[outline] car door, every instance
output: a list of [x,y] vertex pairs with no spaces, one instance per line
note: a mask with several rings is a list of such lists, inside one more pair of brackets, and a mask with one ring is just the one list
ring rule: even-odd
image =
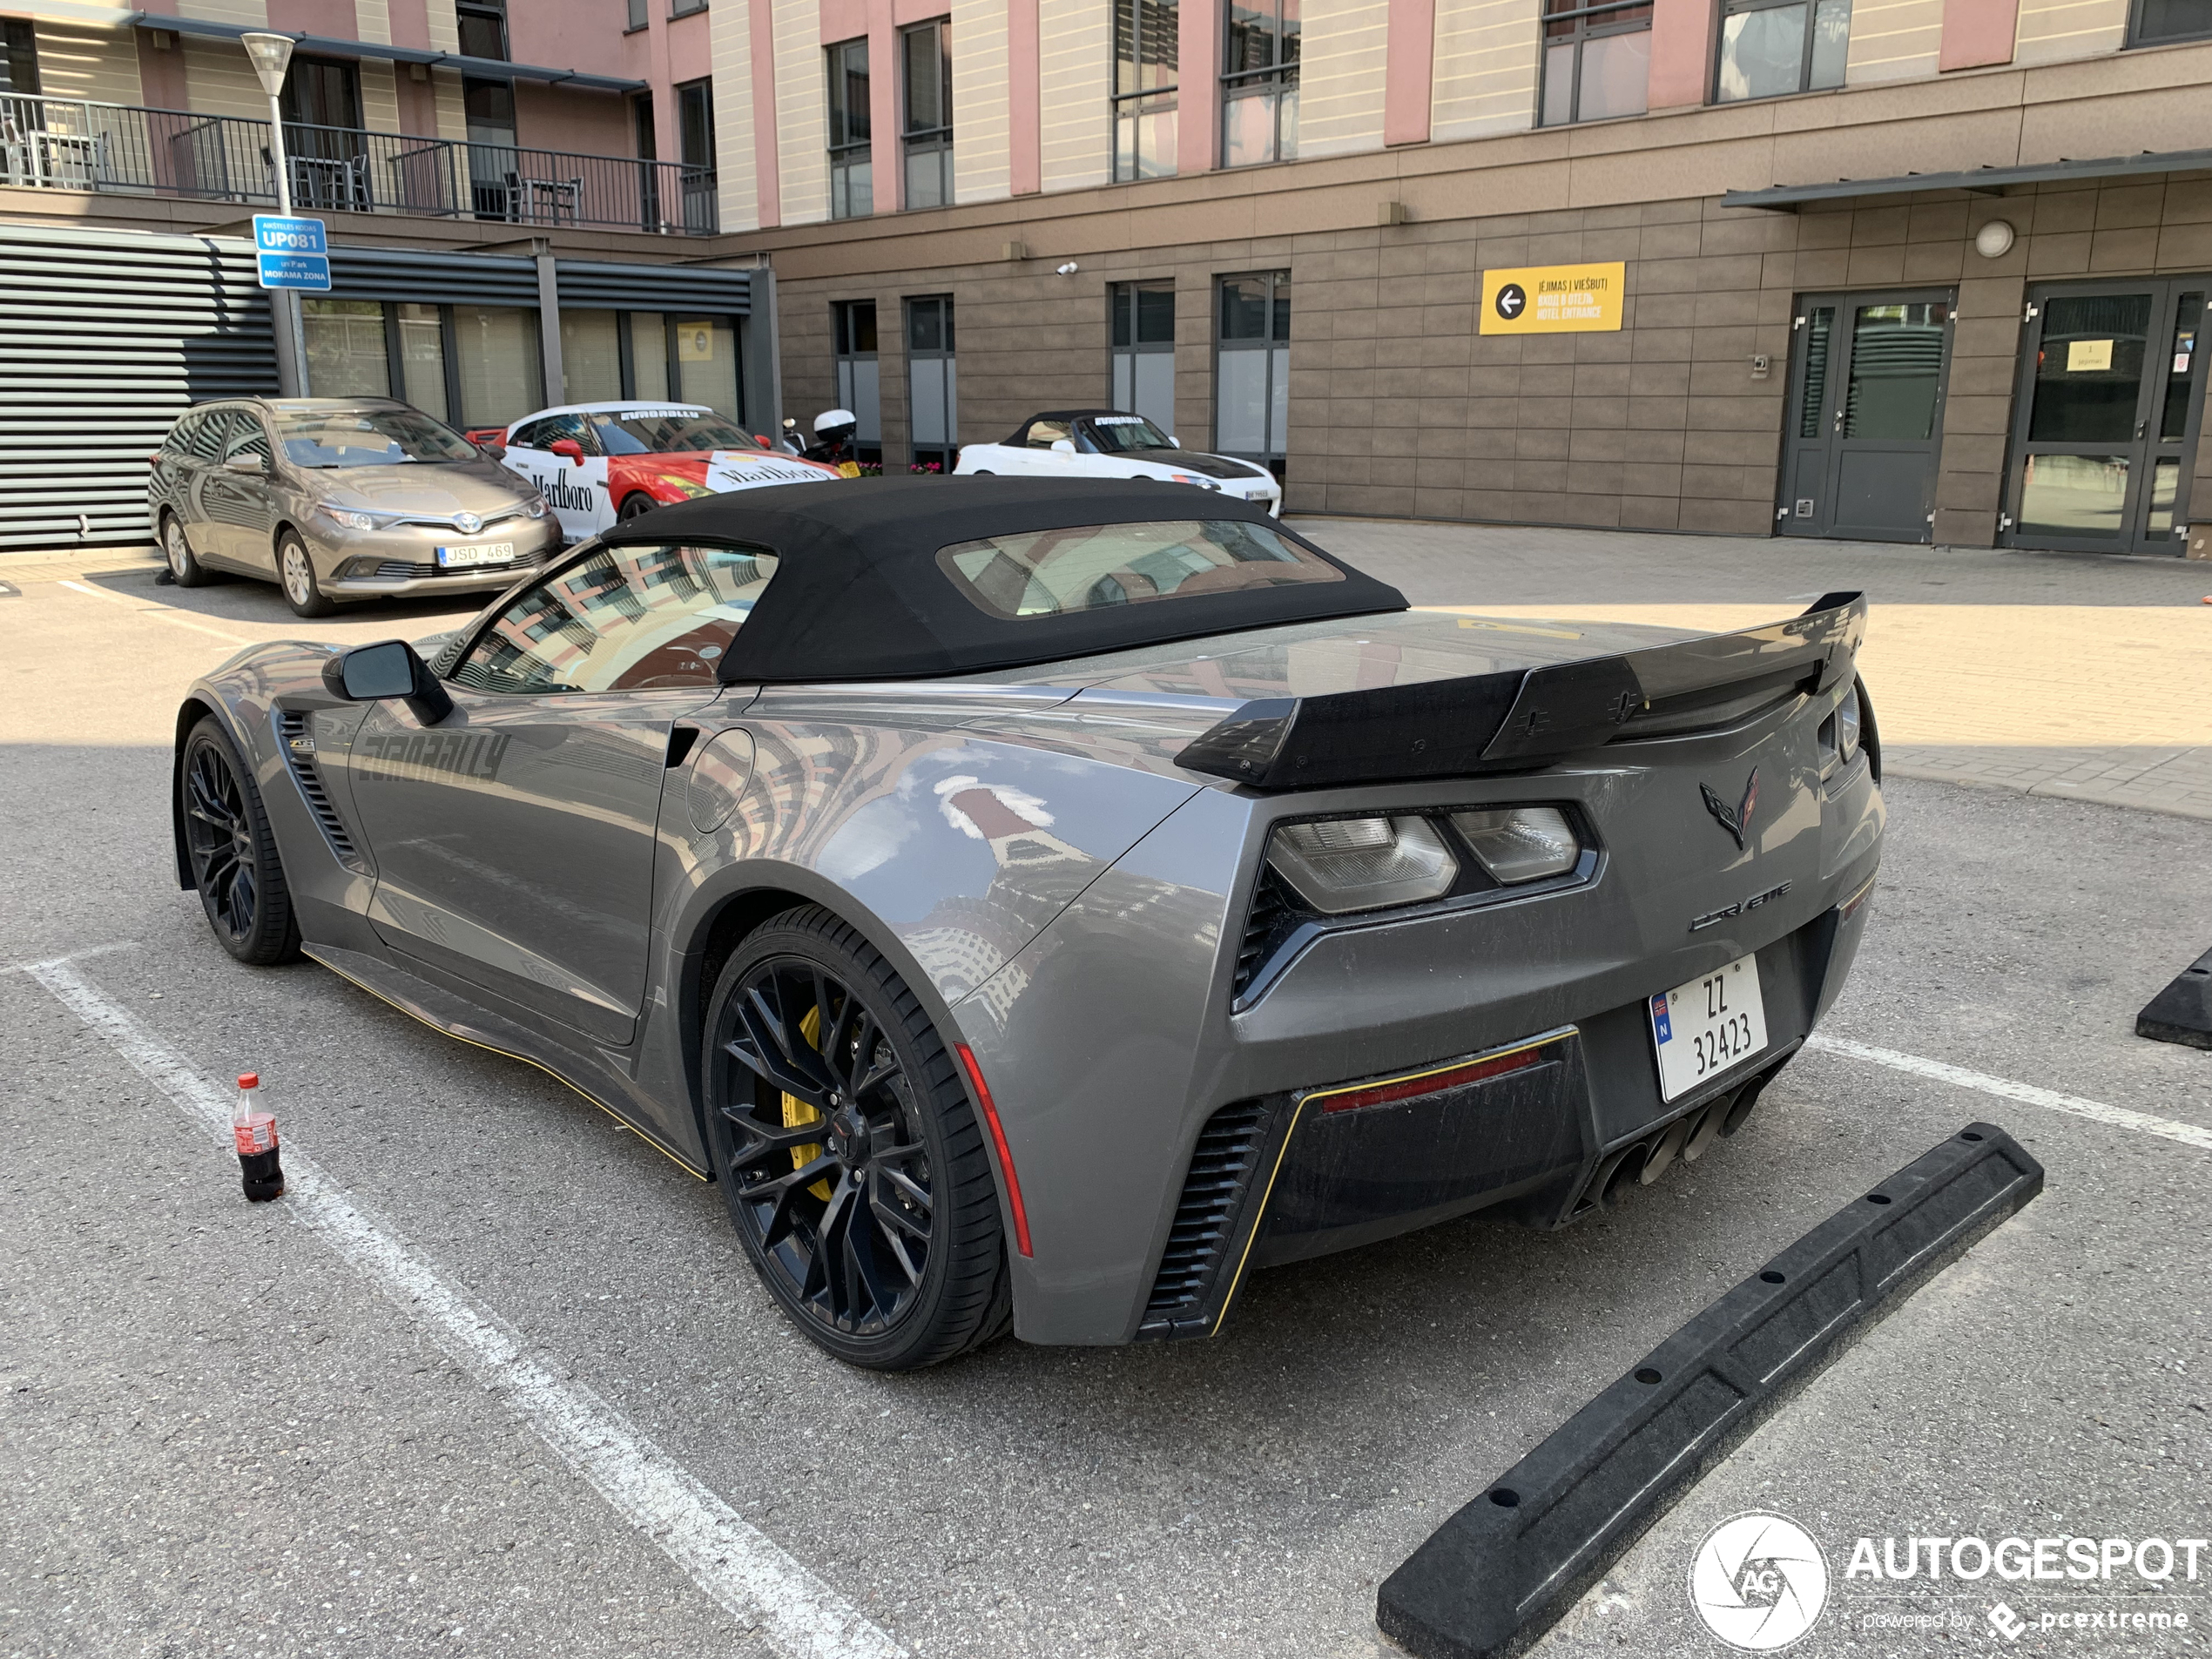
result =
[[[520,432],[509,454],[523,449],[521,470],[535,481],[554,509],[567,539],[579,542],[610,526],[614,518],[607,496],[607,461],[597,438],[580,413],[547,415]],[[552,452],[551,445],[564,439],[577,443],[583,458],[579,462]]]
[[656,825],[674,724],[720,695],[715,668],[776,563],[765,551],[670,545],[599,550],[536,582],[481,630],[446,682],[455,708],[433,728],[424,726],[404,700],[374,704],[347,751],[352,799],[377,872],[369,921],[388,946],[607,1046],[631,1041],[647,985]]
[[[226,409],[220,450],[199,484],[212,552],[224,564],[257,575],[274,577],[273,538],[275,513],[273,445],[260,416],[248,409]],[[257,463],[257,470],[233,463]]]
[[189,546],[204,557],[207,539],[200,500],[203,478],[217,446],[215,411],[195,411],[181,415],[163,447],[161,469],[165,487],[163,497],[182,526]]

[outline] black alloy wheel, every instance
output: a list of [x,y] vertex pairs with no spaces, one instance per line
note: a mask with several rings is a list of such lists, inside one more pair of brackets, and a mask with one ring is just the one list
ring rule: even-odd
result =
[[652,509],[657,503],[651,496],[641,491],[632,493],[621,502],[617,511],[617,522],[627,522],[643,516]]
[[187,738],[179,777],[179,807],[192,873],[211,927],[226,949],[240,961],[265,966],[293,960],[300,954],[300,938],[273,834],[254,779],[224,728],[211,716],[201,718]]
[[178,586],[190,588],[206,584],[212,579],[192,551],[180,521],[174,513],[164,513],[161,523],[161,539],[165,558],[173,582]]
[[740,944],[719,976],[711,1004],[704,1057],[711,1158],[737,1229],[766,1286],[807,1336],[836,1358],[868,1368],[906,1371],[941,1362],[999,1336],[1009,1325],[1010,1304],[997,1194],[983,1135],[949,1054],[914,994],[863,937],[825,910],[811,906],[773,919]]

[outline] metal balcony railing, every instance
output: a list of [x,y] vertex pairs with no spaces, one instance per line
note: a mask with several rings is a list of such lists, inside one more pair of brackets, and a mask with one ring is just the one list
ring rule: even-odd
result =
[[[711,235],[718,228],[715,170],[677,164],[287,123],[284,136],[294,211],[426,215],[533,225],[613,227],[672,234]],[[268,122],[62,98],[0,93],[0,185],[182,198],[259,205],[277,200]]]

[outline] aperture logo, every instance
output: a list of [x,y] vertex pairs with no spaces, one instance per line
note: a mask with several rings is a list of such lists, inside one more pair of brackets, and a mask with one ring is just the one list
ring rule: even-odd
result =
[[1693,1557],[1688,1585],[1691,1604],[1711,1633],[1728,1645],[1748,1652],[1773,1652],[1792,1644],[1811,1629],[1826,1603],[1830,1580],[1824,1557],[1812,1537],[1788,1518],[1757,1511],[1726,1520],[1707,1534]]

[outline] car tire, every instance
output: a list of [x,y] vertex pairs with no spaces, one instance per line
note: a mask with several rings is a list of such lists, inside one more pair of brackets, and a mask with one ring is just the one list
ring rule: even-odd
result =
[[320,589],[311,555],[298,533],[287,529],[280,536],[276,548],[279,584],[290,608],[302,617],[322,617],[334,614],[338,607]]
[[899,973],[856,931],[819,906],[779,914],[739,943],[717,979],[707,1008],[702,1069],[710,1157],[738,1232],[762,1283],[800,1330],[826,1352],[856,1367],[904,1372],[943,1362],[1002,1335],[1010,1324],[1010,1281],[990,1150],[949,1049]]
[[650,495],[640,491],[632,493],[620,503],[617,516],[617,523],[627,522],[640,516],[652,509],[657,503]]
[[200,563],[190,545],[180,521],[173,512],[164,512],[161,523],[161,540],[165,559],[175,585],[189,588],[206,585],[212,580],[211,573]]
[[226,950],[239,961],[253,965],[273,965],[295,960],[300,954],[300,939],[275,839],[253,773],[221,723],[212,715],[201,718],[187,736],[179,772],[179,807],[191,870],[211,927]]

